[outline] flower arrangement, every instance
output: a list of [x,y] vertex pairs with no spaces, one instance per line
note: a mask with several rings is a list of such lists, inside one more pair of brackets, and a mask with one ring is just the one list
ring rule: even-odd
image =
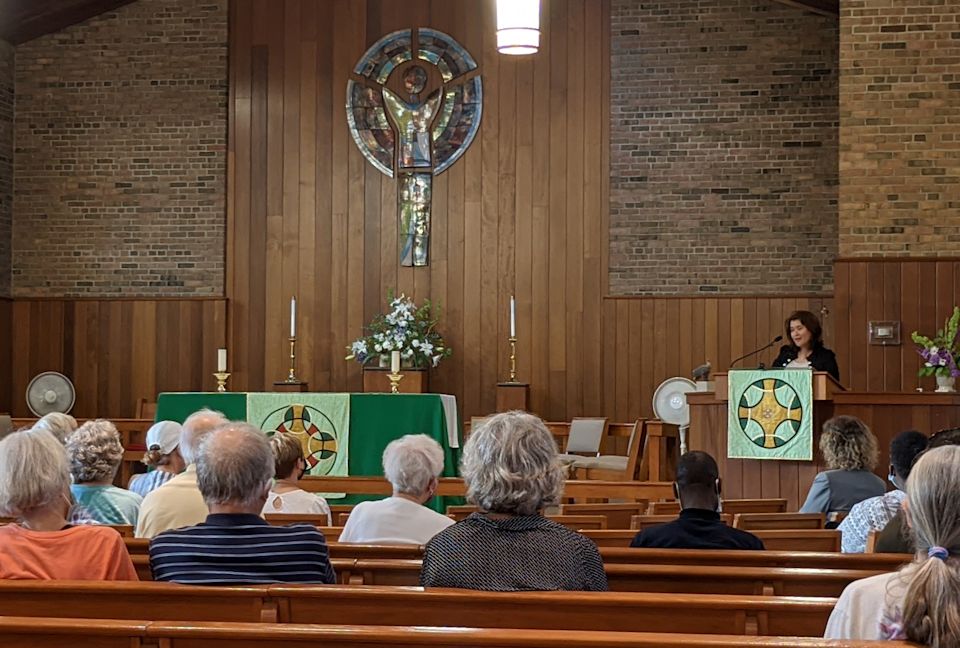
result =
[[403,361],[415,368],[425,368],[431,366],[437,366],[441,359],[450,355],[452,351],[445,343],[440,333],[435,330],[438,319],[438,310],[428,299],[418,308],[410,298],[401,293],[400,297],[389,299],[390,313],[377,315],[367,328],[368,335],[358,338],[347,348],[350,352],[346,360],[357,360],[362,366],[383,355],[389,356],[393,350],[400,351]]
[[960,337],[957,332],[960,327],[960,307],[955,307],[951,316],[946,320],[944,328],[937,331],[936,336],[931,339],[921,335],[914,331],[910,337],[917,346],[917,352],[925,362],[918,372],[919,376],[939,376],[960,377],[960,370],[957,365],[960,361]]

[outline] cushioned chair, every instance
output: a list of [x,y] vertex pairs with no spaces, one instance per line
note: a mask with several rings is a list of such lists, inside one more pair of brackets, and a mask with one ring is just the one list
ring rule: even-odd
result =
[[629,481],[635,478],[642,452],[641,451],[644,442],[643,425],[641,420],[633,423],[633,429],[630,435],[628,445],[628,452],[627,456],[615,455],[602,455],[574,464],[576,468],[587,470],[583,477],[587,479],[622,481]]
[[607,429],[607,418],[574,418],[570,425],[566,451],[558,456],[562,463],[572,464],[574,468],[580,467],[589,461],[596,460],[599,454],[600,446]]

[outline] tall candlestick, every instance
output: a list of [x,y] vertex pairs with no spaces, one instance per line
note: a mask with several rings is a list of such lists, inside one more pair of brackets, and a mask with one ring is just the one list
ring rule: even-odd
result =
[[401,359],[401,352],[396,350],[391,352],[391,373],[395,374],[399,373],[400,369]]
[[511,338],[516,336],[516,329],[515,314],[516,316],[515,300],[514,296],[511,296],[510,301],[510,336]]
[[221,373],[226,372],[227,362],[227,350],[224,348],[219,348],[217,351],[217,371]]
[[290,304],[290,337],[295,339],[296,335],[296,298],[292,296]]

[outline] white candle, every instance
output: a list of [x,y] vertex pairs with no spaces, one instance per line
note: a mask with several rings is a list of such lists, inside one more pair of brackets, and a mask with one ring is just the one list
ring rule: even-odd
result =
[[227,365],[227,350],[224,348],[219,348],[217,351],[217,371],[220,373],[225,373]]
[[400,351],[394,350],[391,354],[391,373],[398,374],[400,370],[401,359],[401,355]]
[[510,337],[516,337],[516,315],[515,300],[514,296],[511,296],[510,303]]
[[292,296],[290,304],[290,337],[292,338],[296,337],[296,298]]

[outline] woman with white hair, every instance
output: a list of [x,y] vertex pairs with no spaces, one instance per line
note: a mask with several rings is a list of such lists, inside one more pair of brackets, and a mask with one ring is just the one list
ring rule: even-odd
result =
[[100,526],[69,526],[67,518],[70,507],[70,475],[67,457],[62,444],[48,430],[37,427],[12,434],[0,441],[0,515],[17,517],[18,523],[0,526],[0,579],[137,580],[137,574],[121,537],[114,529]]
[[910,472],[907,484],[907,498],[902,505],[917,549],[913,562],[894,573],[883,574],[856,581],[846,587],[830,617],[824,636],[829,639],[900,639],[935,648],[960,648],[960,446],[945,446],[930,450],[921,456]]
[[86,422],[68,437],[66,447],[74,480],[71,491],[77,503],[81,506],[100,524],[119,525],[136,525],[142,497],[130,491],[116,487],[112,483],[123,457],[123,449],[117,429],[110,421],[99,419]]
[[591,540],[542,516],[543,509],[558,503],[562,492],[564,477],[554,439],[542,421],[533,415],[515,411],[494,416],[472,433],[463,450],[461,472],[467,486],[467,499],[478,506],[480,511],[437,534],[426,546],[420,579],[421,585],[496,591],[541,590],[608,590],[603,563],[596,545]]
[[393,496],[382,500],[359,503],[351,512],[339,539],[341,543],[413,544],[424,544],[441,531],[453,524],[453,520],[423,506],[435,494],[444,463],[443,450],[435,440],[423,434],[404,436],[391,442],[385,449],[383,456],[384,474],[393,487]]
[[159,421],[149,428],[146,437],[147,450],[140,462],[153,469],[151,472],[134,475],[128,483],[128,489],[145,498],[148,493],[164,484],[178,474],[184,471],[186,464],[179,451],[181,428],[179,423],[172,421]]
[[57,412],[51,412],[40,418],[34,425],[35,428],[45,429],[52,433],[61,443],[65,443],[68,436],[78,428],[78,424],[75,418],[69,414]]
[[269,441],[274,460],[274,482],[264,507],[262,513],[322,515],[326,517],[327,527],[332,523],[330,509],[324,498],[304,490],[299,486],[299,482],[307,470],[307,464],[300,439],[295,434],[278,432],[271,436]]

